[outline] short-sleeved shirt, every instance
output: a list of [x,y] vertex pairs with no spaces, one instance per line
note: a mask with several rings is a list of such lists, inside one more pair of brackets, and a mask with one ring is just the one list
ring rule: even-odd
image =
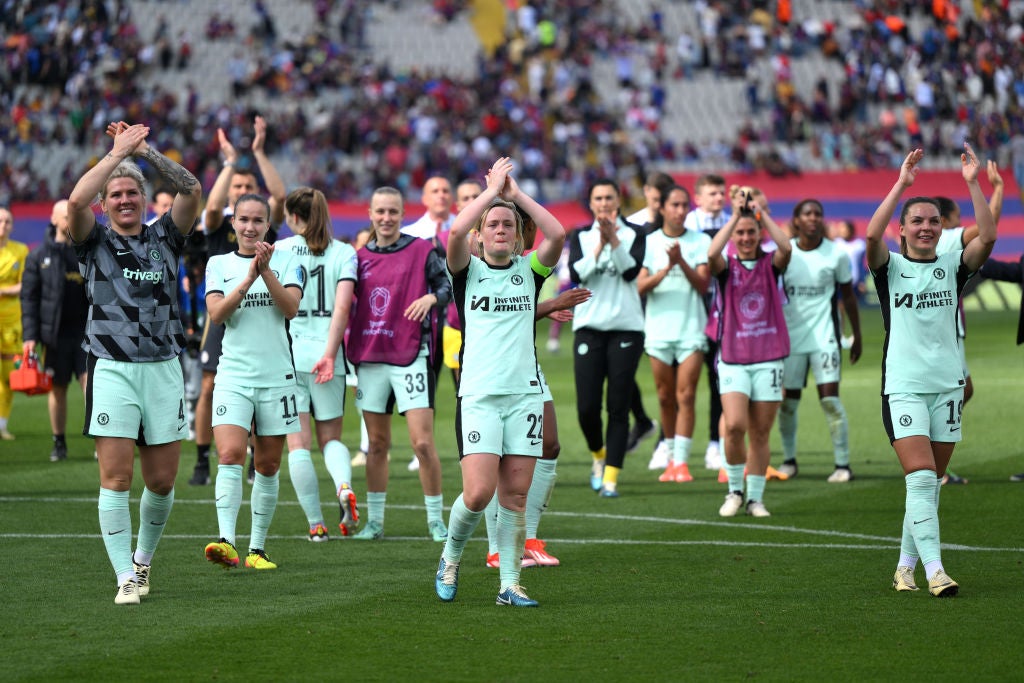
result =
[[[295,368],[301,372],[311,372],[313,367],[323,354],[334,309],[337,286],[342,281],[356,281],[358,262],[355,250],[349,245],[334,239],[320,256],[313,255],[302,236],[293,236],[279,242],[275,249],[288,251],[303,270],[304,278],[303,296],[296,317],[289,322]],[[335,370],[340,374],[345,365],[336,363]]]
[[816,248],[805,251],[798,246],[798,241],[795,237],[792,241],[792,256],[783,278],[787,300],[783,308],[790,338],[791,354],[806,353],[835,348],[838,339],[836,301],[835,293],[838,285],[852,283],[850,261],[846,253],[832,241],[823,239]]
[[[239,306],[225,322],[225,333],[222,345],[222,353],[217,372],[217,382],[245,387],[262,388],[286,385],[294,382],[294,370],[286,319],[275,303],[262,277],[258,277],[248,291]],[[252,257],[234,253],[210,257],[206,273],[206,294],[217,292],[224,294],[234,289],[248,272]],[[303,274],[300,266],[289,251],[275,249],[269,266],[284,287],[303,287]]]
[[[645,331],[645,343],[697,341],[703,343],[707,314],[701,294],[696,291],[679,267],[673,267],[657,286],[646,295]],[[667,250],[674,243],[678,243],[682,257],[692,269],[708,262],[708,250],[712,241],[706,234],[687,229],[678,237],[669,236],[661,229],[647,236],[645,255],[643,266],[652,274],[663,269],[668,262]]]
[[964,385],[965,381],[959,353],[959,344],[956,332],[957,300],[965,284],[973,274],[961,262],[962,250],[943,254],[929,261],[914,260],[891,252],[887,263],[872,272],[876,287],[886,332],[883,356],[883,395],[898,393],[943,393]]
[[542,385],[535,347],[535,316],[537,295],[541,285],[553,270],[540,264],[535,254],[527,256],[517,256],[505,267],[489,265],[483,260],[471,255],[468,267],[457,273],[449,273],[463,331],[463,343],[460,357],[462,372],[458,396],[479,395],[542,394]]
[[177,229],[169,212],[151,225],[143,225],[140,234],[125,236],[106,226],[95,224],[86,239],[75,246],[90,305],[86,329],[86,340],[90,353],[101,358],[132,362],[161,361],[176,357],[185,345],[184,330],[178,310],[178,277],[180,256],[186,237]]

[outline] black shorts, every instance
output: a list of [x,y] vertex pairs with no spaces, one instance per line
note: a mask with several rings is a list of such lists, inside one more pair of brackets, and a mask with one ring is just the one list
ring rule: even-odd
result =
[[222,342],[225,331],[225,324],[214,324],[208,317],[207,319],[200,348],[200,358],[203,372],[209,372],[216,373],[222,351]]
[[54,384],[60,386],[67,386],[73,377],[79,377],[86,372],[87,355],[82,346],[83,336],[74,336],[72,337],[59,337],[56,347],[47,347],[44,365],[45,370],[52,375]]

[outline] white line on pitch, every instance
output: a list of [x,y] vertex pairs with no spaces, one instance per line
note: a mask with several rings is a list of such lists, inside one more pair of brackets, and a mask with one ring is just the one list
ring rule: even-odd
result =
[[[647,545],[705,545],[774,547],[785,548],[840,548],[863,549],[889,549],[900,542],[899,538],[839,531],[808,529],[790,526],[775,526],[767,524],[625,515],[618,514],[559,511],[547,511],[544,516],[554,516],[634,522],[643,522],[689,526],[704,526],[750,530],[773,531],[880,542],[887,545],[851,544],[813,544],[719,541],[676,541],[609,539],[545,539],[552,542]],[[19,502],[72,503],[95,504],[96,498],[75,498],[16,496],[0,497],[0,503]],[[947,543],[941,543],[944,549],[978,552],[1024,552],[1024,548],[986,547]],[[34,539],[57,538],[96,538],[90,534],[73,534],[63,535],[0,533],[0,538],[25,538]],[[193,504],[214,505],[214,500],[176,500],[175,504]],[[392,509],[422,511],[424,507],[415,505],[388,505]],[[207,536],[165,534],[164,538],[201,539]],[[278,506],[298,506],[297,501],[279,501]],[[391,537],[390,540],[424,540],[420,537]],[[269,536],[276,539],[289,539],[295,536]]]

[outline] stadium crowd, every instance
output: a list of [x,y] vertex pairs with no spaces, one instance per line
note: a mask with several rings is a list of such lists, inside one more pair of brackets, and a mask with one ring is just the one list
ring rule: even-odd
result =
[[[373,14],[368,0],[316,0],[317,27],[302,36],[279,32],[269,6],[257,0],[246,19],[211,12],[205,25],[173,36],[160,5],[151,24],[127,1],[66,3],[6,0],[0,27],[2,106],[0,113],[0,203],[66,197],[88,157],[72,156],[56,178],[39,178],[29,161],[34,149],[56,143],[97,150],[105,120],[147,121],[157,133],[156,144],[208,182],[216,175],[218,127],[239,139],[255,109],[245,94],[258,92],[267,103],[268,151],[297,161],[302,181],[321,188],[332,199],[364,198],[385,180],[403,189],[419,188],[430,175],[479,176],[499,149],[520,160],[524,182],[558,180],[566,196],[578,197],[593,178],[632,176],[650,164],[799,173],[803,166],[856,169],[899,166],[905,148],[919,145],[931,154],[957,152],[966,138],[986,149],[1007,149],[1010,139],[1024,137],[1024,36],[1008,2],[976,2],[976,12],[959,14],[951,2],[850,2],[850,14],[825,21],[792,15],[783,1],[695,2],[697,26],[677,34],[668,30],[658,2],[639,25],[627,27],[613,1],[515,2],[506,42],[489,55],[479,54],[475,77],[462,79],[425,71],[393,72],[376,59],[365,33]],[[733,140],[672,140],[659,135],[668,83],[703,72],[746,82],[748,117]],[[233,98],[215,98],[193,83],[179,93],[165,88],[158,75],[164,70],[187,70],[195,39],[233,44],[223,69]],[[844,75],[840,82],[819,81],[807,96],[793,79],[793,60],[811,57],[841,63]],[[613,59],[620,88],[615,100],[600,97],[594,83],[593,63]],[[434,3],[442,22],[454,19],[466,3]],[[1013,160],[1024,167],[1024,149]]]

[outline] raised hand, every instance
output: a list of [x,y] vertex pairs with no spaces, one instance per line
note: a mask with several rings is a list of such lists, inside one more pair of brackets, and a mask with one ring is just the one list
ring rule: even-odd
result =
[[988,160],[986,167],[987,177],[993,188],[997,188],[1003,186],[1004,182],[999,172],[997,164],[994,160]]
[[905,187],[911,186],[920,170],[919,163],[924,155],[923,149],[915,149],[908,154],[900,168],[899,182]]
[[237,151],[227,137],[223,129],[218,128],[217,133],[218,141],[226,164],[232,164],[236,162],[238,157]]
[[514,167],[509,157],[502,157],[496,160],[488,172],[486,178],[488,189],[492,189],[500,196],[505,188],[506,180]]
[[976,182],[980,171],[981,165],[969,143],[964,141],[964,151],[961,155],[962,171],[963,178],[969,183]]
[[261,116],[256,115],[254,122],[254,136],[251,148],[254,153],[258,153],[263,152],[266,136],[266,130],[267,128],[265,119]]
[[515,179],[510,175],[508,175],[504,186],[499,194],[500,198],[506,201],[515,202],[520,195],[521,191]]
[[145,139],[150,131],[149,127],[140,124],[128,125],[124,121],[110,124],[107,129],[107,134],[110,135],[113,128],[113,147],[110,154],[121,159],[140,153],[149,147],[145,145]]

